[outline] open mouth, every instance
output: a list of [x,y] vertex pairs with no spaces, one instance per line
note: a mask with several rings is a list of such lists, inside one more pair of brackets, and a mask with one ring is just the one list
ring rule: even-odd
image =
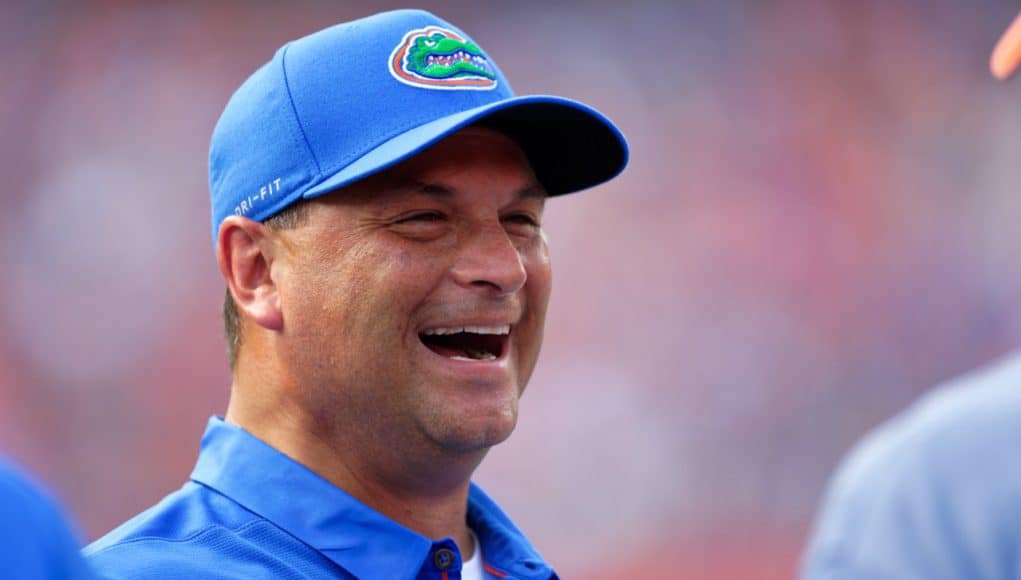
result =
[[428,329],[420,333],[419,337],[423,344],[435,353],[455,360],[476,361],[486,361],[498,359],[505,351],[510,329],[509,325],[487,327],[483,326],[449,327]]

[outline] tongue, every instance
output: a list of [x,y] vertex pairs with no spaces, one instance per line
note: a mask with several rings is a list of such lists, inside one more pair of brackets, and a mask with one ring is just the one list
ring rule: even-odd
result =
[[450,358],[458,356],[468,358],[473,358],[466,350],[441,344],[431,344],[427,342],[425,344],[433,351],[443,356]]

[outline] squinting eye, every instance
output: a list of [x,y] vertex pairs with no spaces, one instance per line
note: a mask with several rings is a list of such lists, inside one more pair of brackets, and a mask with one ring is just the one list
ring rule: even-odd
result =
[[538,227],[539,223],[533,218],[529,215],[525,214],[514,214],[505,218],[505,221],[509,221],[514,223]]
[[425,212],[412,215],[398,220],[397,223],[422,222],[432,222],[441,221],[445,218],[443,215],[437,212]]

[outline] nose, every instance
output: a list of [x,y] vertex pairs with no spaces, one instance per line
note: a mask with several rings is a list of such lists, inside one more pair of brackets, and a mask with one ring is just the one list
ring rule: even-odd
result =
[[523,287],[527,279],[527,273],[520,252],[501,224],[477,228],[464,243],[461,253],[452,273],[456,282],[463,287],[484,291],[489,294],[504,295],[513,294]]

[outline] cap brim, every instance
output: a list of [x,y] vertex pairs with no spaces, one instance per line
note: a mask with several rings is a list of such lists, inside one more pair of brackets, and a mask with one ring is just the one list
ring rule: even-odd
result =
[[595,109],[573,100],[550,96],[523,96],[500,101],[435,120],[405,132],[385,142],[302,194],[304,198],[316,197],[360,180],[394,165],[418,153],[460,129],[470,125],[482,125],[502,132],[518,143],[528,159],[537,178],[550,195],[560,195],[585,189],[607,181],[621,172],[627,164],[629,153],[626,140],[618,128],[607,118]]

